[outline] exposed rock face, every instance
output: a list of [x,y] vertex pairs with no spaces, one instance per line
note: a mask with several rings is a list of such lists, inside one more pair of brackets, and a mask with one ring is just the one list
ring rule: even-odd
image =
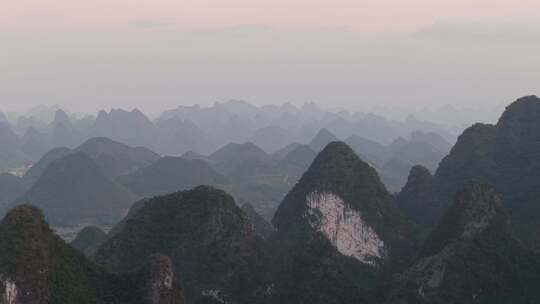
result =
[[146,280],[148,293],[146,303],[151,304],[158,304],[181,303],[178,301],[184,301],[183,296],[175,285],[175,278],[173,270],[173,266],[170,258],[164,255],[157,254],[150,257],[147,265],[143,270],[148,277]]
[[96,255],[96,261],[110,270],[123,273],[131,271],[144,263],[152,254],[161,253],[168,255],[172,260],[175,271],[180,274],[182,284],[186,289],[186,298],[193,303],[202,303],[209,300],[206,290],[219,290],[219,297],[229,303],[256,303],[267,288],[263,246],[260,239],[256,237],[246,216],[235,204],[233,198],[222,191],[206,186],[201,186],[191,190],[150,199],[123,224],[123,228],[102,245]]
[[3,284],[0,287],[4,291],[0,291],[0,295],[2,296],[0,299],[0,303],[5,304],[16,304],[17,294],[18,290],[16,284],[9,279],[5,279],[1,277],[0,278],[0,282]]
[[439,206],[435,204],[433,190],[434,178],[428,169],[418,165],[413,167],[410,172],[407,183],[400,192],[397,197],[398,206],[403,213],[418,224],[425,226],[433,225],[435,220],[438,218]]
[[440,223],[427,240],[419,257],[412,267],[397,278],[395,292],[387,303],[491,303],[495,300],[505,299],[500,303],[531,303],[537,301],[538,297],[533,290],[528,290],[531,284],[528,280],[538,281],[539,277],[536,273],[539,260],[532,253],[528,252],[511,236],[509,215],[502,205],[501,197],[491,187],[472,183],[455,196],[454,202],[445,214]]
[[[290,229],[295,229],[300,226],[307,228],[320,227],[321,219],[332,220],[324,223],[328,226],[338,227],[345,218],[342,212],[348,215],[348,219],[362,219],[356,223],[368,231],[374,231],[382,240],[386,239],[391,242],[403,239],[407,229],[397,209],[393,203],[391,195],[387,192],[373,168],[359,159],[353,151],[345,144],[341,142],[335,142],[328,145],[317,157],[309,169],[302,178],[289,193],[280,206],[273,220],[275,227],[284,233]],[[305,216],[315,214],[319,216]]]
[[313,228],[323,234],[341,254],[352,257],[366,264],[375,264],[375,260],[384,258],[384,243],[377,234],[368,224],[364,222],[359,212],[347,206],[343,200],[338,196],[331,193],[327,193],[311,192],[306,199],[308,208],[305,216],[317,218],[310,222]]
[[153,257],[147,266],[129,274],[121,276],[106,273],[64,242],[52,232],[40,211],[35,207],[24,205],[11,210],[0,223],[0,304],[63,304],[67,303],[102,304],[116,303],[121,304],[184,304],[182,292],[176,285],[169,261],[163,257]]
[[[309,169],[288,194],[280,206],[273,220],[277,230],[271,239],[275,256],[281,256],[274,269],[282,269],[276,280],[277,296],[282,303],[300,303],[308,301],[312,303],[324,303],[328,301],[339,303],[364,302],[371,289],[387,265],[398,265],[402,262],[397,257],[407,259],[411,253],[407,237],[409,229],[393,203],[392,198],[379,179],[374,169],[359,159],[347,145],[341,142],[332,142],[315,159]],[[363,277],[362,283],[353,279],[353,277]]]

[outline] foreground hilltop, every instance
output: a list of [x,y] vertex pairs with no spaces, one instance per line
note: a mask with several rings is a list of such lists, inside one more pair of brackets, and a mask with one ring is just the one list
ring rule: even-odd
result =
[[85,259],[83,255],[65,243],[52,232],[39,209],[24,204],[11,210],[0,223],[0,288],[0,303],[5,304],[47,303],[52,304],[81,303],[93,304],[97,303],[150,304],[184,304],[181,290],[177,287],[171,267],[170,260],[164,256],[153,256],[147,260],[145,264],[129,273],[122,276],[114,275],[104,272],[101,268]]
[[536,288],[540,278],[540,259],[521,245],[512,235],[509,212],[503,207],[501,198],[492,187],[480,184],[469,184],[455,195],[453,202],[425,243],[417,260],[409,269],[397,277],[392,296],[387,302],[392,304],[435,303],[536,303],[540,300],[540,294]]
[[[528,96],[510,106],[497,125],[475,125],[465,132],[434,176],[426,167],[414,166],[404,190],[396,196],[390,194],[372,165],[364,161],[344,142],[331,142],[323,148],[282,201],[270,225],[257,214],[258,208],[247,203],[240,209],[232,196],[211,186],[197,186],[192,189],[140,200],[133,205],[125,218],[107,234],[92,226],[83,230],[71,247],[54,235],[38,209],[25,205],[13,208],[0,223],[0,304],[69,303],[148,303],[161,304],[190,303],[269,304],[280,303],[453,304],[540,303],[540,256],[524,240],[536,234],[531,228],[538,224],[537,183],[537,117],[540,113],[540,99]],[[313,157],[312,148],[298,145],[271,156],[248,144],[230,146],[231,150],[202,167],[213,176],[246,177],[261,171],[267,162],[279,166],[285,163],[292,173],[309,164],[301,155]],[[160,176],[180,181],[187,187],[193,185],[180,179],[179,170],[190,174],[188,169],[203,161],[178,158],[163,158],[126,176],[139,177],[140,186]],[[61,177],[66,173],[84,169],[89,172],[101,172],[100,179],[110,180],[93,158],[84,153],[69,153],[50,163],[34,187],[41,184],[51,168]],[[246,163],[236,158],[243,150],[253,159],[256,170],[238,170],[230,164],[244,168]],[[71,158],[82,158],[95,169],[57,164]],[[176,182],[158,182],[150,188],[164,187],[157,195],[176,187]],[[88,195],[75,182],[64,177],[61,182]],[[52,207],[56,201],[65,204],[67,200],[49,200]],[[51,179],[44,184],[59,186]]]
[[[412,246],[408,237],[409,227],[393,203],[392,198],[383,185],[374,169],[364,162],[344,142],[331,142],[317,156],[308,170],[285,198],[274,217],[273,223],[277,230],[272,239],[274,247],[280,257],[277,268],[284,270],[278,276],[279,303],[328,303],[328,301],[336,303],[366,302],[369,298],[369,292],[381,279],[387,267],[398,267],[410,258]],[[310,289],[319,291],[311,294]]]
[[[540,98],[533,96],[526,96],[510,104],[495,125],[485,124],[476,124],[465,130],[449,154],[442,161],[431,182],[420,185],[416,189],[406,188],[407,193],[405,201],[399,203],[404,204],[403,208],[416,208],[412,205],[421,206],[415,216],[419,223],[429,226],[434,226],[444,211],[450,204],[452,195],[469,182],[478,182],[490,184],[504,197],[504,204],[511,212],[513,227],[518,236],[529,245],[533,246],[538,237],[538,228],[540,224],[540,205],[538,201],[540,194],[540,126]],[[416,196],[416,200],[411,204],[410,198]],[[411,175],[414,179],[417,174]]]
[[192,303],[207,303],[211,301],[226,303],[257,303],[269,287],[266,283],[265,253],[263,240],[257,237],[248,218],[236,204],[231,196],[220,190],[207,186],[201,186],[190,190],[153,198],[146,201],[134,211],[120,229],[115,229],[115,234],[101,245],[95,256],[95,260],[109,270],[118,273],[125,273],[140,266],[154,253],[163,253],[170,256],[175,270],[181,274],[181,283],[186,289],[186,297]]

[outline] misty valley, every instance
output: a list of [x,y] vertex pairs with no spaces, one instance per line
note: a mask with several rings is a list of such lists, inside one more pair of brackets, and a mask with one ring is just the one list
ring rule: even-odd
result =
[[207,106],[180,106],[151,118],[140,110],[116,109],[81,116],[55,106],[40,106],[23,113],[0,113],[0,304],[301,304],[359,303],[374,304],[489,304],[540,303],[540,98],[527,95],[507,104],[495,123],[477,121],[462,126],[412,116],[399,120],[373,113],[325,109],[314,103],[257,106],[243,101],[234,100]]

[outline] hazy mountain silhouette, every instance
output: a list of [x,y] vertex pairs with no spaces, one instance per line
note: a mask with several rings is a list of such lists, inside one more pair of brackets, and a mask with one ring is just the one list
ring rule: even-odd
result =
[[135,200],[136,196],[109,179],[100,168],[86,153],[78,152],[53,161],[27,192],[17,199],[14,203],[27,203],[35,205],[43,210],[48,221],[55,226],[63,226],[76,225],[83,222],[104,223],[115,223],[124,215]]
[[218,173],[202,160],[190,160],[180,157],[165,157],[160,159],[148,166],[140,169],[132,174],[121,177],[119,182],[138,195],[149,197],[165,194],[182,190],[187,190],[200,185],[217,185],[227,183],[227,179],[222,175]]
[[100,137],[101,138],[93,138],[88,140],[73,150],[79,152],[83,152],[92,158],[101,168],[106,175],[112,178],[132,173],[141,168],[148,166],[158,160],[160,156],[147,148],[141,147],[131,147],[125,144],[111,140],[112,139]]
[[319,152],[323,149],[330,143],[335,141],[339,141],[339,140],[336,136],[326,129],[321,129],[316,135],[310,142],[308,145],[314,151],[318,153]]

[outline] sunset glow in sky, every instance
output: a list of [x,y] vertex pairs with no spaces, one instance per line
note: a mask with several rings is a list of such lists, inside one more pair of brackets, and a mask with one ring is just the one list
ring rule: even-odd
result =
[[105,27],[140,21],[170,23],[185,27],[219,27],[243,24],[264,24],[287,27],[345,26],[360,31],[397,31],[417,28],[437,21],[454,20],[467,20],[509,22],[516,18],[534,18],[540,16],[540,2],[536,0],[410,0],[274,0],[114,0],[76,1],[72,0],[18,0],[1,3],[0,21],[1,25],[16,30],[36,30],[63,29],[71,27]]
[[370,105],[424,106],[449,104],[466,105],[488,105],[506,103],[522,95],[540,93],[540,0],[530,0],[239,0],[0,0],[0,83],[1,108],[17,109],[45,103],[89,110],[114,107],[138,108],[156,111],[182,104],[205,103],[229,99],[244,99],[257,104],[315,101],[328,106],[356,107]]

